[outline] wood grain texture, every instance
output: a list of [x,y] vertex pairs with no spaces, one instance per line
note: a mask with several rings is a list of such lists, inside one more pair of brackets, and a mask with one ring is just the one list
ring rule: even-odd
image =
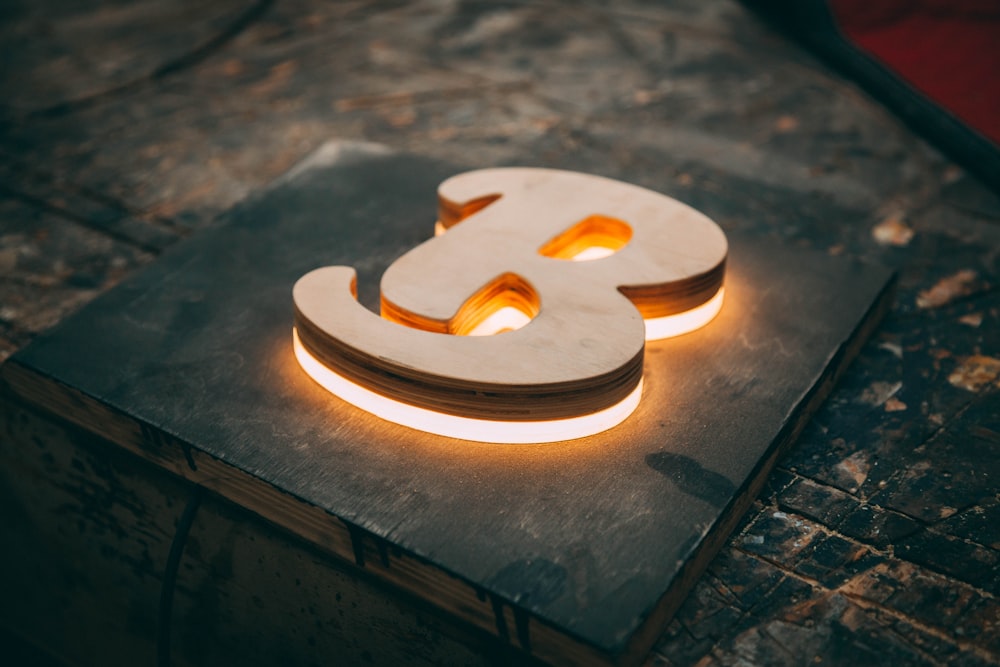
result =
[[[331,517],[313,540],[546,660],[569,665],[598,659],[637,662],[761,482],[763,473],[826,393],[886,305],[888,272],[736,237],[731,240],[729,304],[711,324],[696,334],[650,344],[645,372],[646,397],[628,423],[602,436],[537,447],[477,446],[429,436],[375,419],[319,390],[293,361],[289,342],[291,285],[303,271],[332,257],[368,255],[376,275],[425,231],[435,211],[417,206],[445,175],[461,169],[425,159],[359,150],[342,152],[337,162],[304,169],[234,211],[227,222],[170,251],[157,263],[15,355],[5,367],[5,378],[26,398],[234,499],[294,531],[313,506]],[[358,554],[357,528],[388,548],[379,569]],[[276,493],[301,501],[271,506]],[[502,620],[505,607],[514,611],[514,627]],[[380,226],[359,224],[374,215]]]
[[[185,540],[175,576],[168,580],[164,568],[185,508],[197,487],[77,427],[31,409],[4,392],[0,418],[5,540],[0,566],[18,576],[5,578],[5,590],[23,604],[4,604],[1,618],[6,633],[0,638],[6,665],[57,667],[71,665],[152,664],[166,646],[172,665],[238,664],[255,665],[376,664],[389,664],[402,658],[412,665],[500,666],[508,663],[508,649],[489,634],[459,623],[413,596],[407,596],[329,555],[330,551],[212,494],[203,494]],[[165,616],[159,604],[164,587],[173,587],[173,611]],[[164,625],[172,628],[166,645],[157,631]],[[266,619],[269,631],[261,632],[260,623]],[[377,548],[369,556],[378,561]]]
[[[379,394],[407,404],[462,417],[495,420],[551,420],[585,416],[619,404],[640,385],[647,332],[644,319],[674,315],[708,303],[722,288],[727,248],[724,234],[713,221],[675,200],[636,186],[576,172],[522,168],[476,170],[452,176],[438,187],[439,208],[469,208],[469,202],[491,201],[446,227],[447,231],[417,246],[392,263],[381,278],[381,318],[356,303],[356,274],[350,266],[313,269],[297,281],[293,289],[297,333],[307,351],[341,376]],[[619,242],[618,250],[596,261],[570,261],[552,256],[573,243],[572,236],[586,248],[585,236],[606,235]],[[503,307],[518,309],[531,322],[515,331],[489,336],[463,335]],[[602,216],[619,224],[616,240],[610,222],[599,235],[591,229]]]
[[[52,658],[54,665],[148,664],[155,655],[154,643],[159,620],[157,603],[161,589],[163,570],[189,484],[118,448],[100,447],[99,437],[30,409],[6,392],[0,393],[0,491],[3,500],[4,538],[0,558],[7,601],[0,609],[0,624]],[[19,663],[16,653],[5,648],[6,665],[34,664],[36,659]]]

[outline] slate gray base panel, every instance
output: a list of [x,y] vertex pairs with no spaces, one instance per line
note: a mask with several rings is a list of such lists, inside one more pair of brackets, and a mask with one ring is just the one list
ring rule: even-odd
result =
[[[162,433],[372,534],[391,548],[463,580],[499,613],[494,631],[531,649],[534,623],[588,647],[611,662],[643,652],[680,598],[748,504],[783,443],[792,437],[877,319],[892,283],[889,271],[731,235],[726,304],[717,319],[697,333],[648,345],[643,401],[631,419],[609,432],[577,441],[533,446],[486,445],[430,436],[378,420],[325,393],[298,368],[291,351],[292,284],[315,267],[342,264],[356,267],[360,300],[371,308],[377,304],[379,275],[396,257],[433,235],[436,184],[466,168],[351,144],[331,144],[270,188],[238,206],[213,227],[168,251],[158,262],[79,312],[14,356],[7,370],[12,386],[28,372],[144,423],[144,433]],[[517,629],[504,617],[504,608],[515,611]]]

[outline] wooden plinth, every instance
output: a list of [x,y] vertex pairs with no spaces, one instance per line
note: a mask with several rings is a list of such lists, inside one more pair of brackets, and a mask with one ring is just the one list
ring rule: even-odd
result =
[[783,446],[793,440],[886,309],[891,278],[887,271],[730,235],[725,307],[714,321],[694,334],[649,344],[644,364],[644,398],[630,420],[606,433],[576,441],[530,446],[476,444],[423,434],[376,419],[332,397],[304,374],[293,358],[291,285],[315,267],[341,263],[358,268],[361,303],[378,304],[378,277],[393,260],[432,234],[437,184],[463,168],[414,157],[330,147],[271,188],[232,210],[222,223],[175,248],[149,269],[99,299],[10,359],[2,374],[15,393],[253,511],[333,554],[534,656],[556,664],[637,663],[682,600],[688,588],[749,505]]

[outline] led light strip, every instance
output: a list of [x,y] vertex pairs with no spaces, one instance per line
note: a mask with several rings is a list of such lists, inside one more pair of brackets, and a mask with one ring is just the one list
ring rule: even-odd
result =
[[688,333],[702,327],[712,320],[721,310],[724,299],[724,288],[720,288],[718,292],[708,301],[690,310],[672,315],[644,320],[646,329],[645,338],[648,341],[660,340]]
[[[331,370],[310,354],[302,344],[296,329],[292,328],[294,352],[300,365],[311,378],[331,393],[356,407],[388,421],[433,434],[479,442],[518,444],[556,442],[584,437],[605,431],[621,423],[634,411],[640,400],[643,386],[641,379],[633,391],[619,403],[594,413],[572,418],[542,421],[507,421],[476,419],[451,415],[415,406],[392,399],[367,389]],[[712,299],[698,307],[679,314],[646,320],[646,340],[658,340],[683,334],[704,326],[719,313],[724,299],[724,289],[720,289]]]
[[389,398],[365,388],[329,369],[309,353],[301,343],[297,330],[293,328],[294,353],[300,365],[311,378],[327,390],[347,402],[380,418],[418,430],[438,435],[480,442],[518,444],[554,442],[574,439],[602,432],[621,423],[635,410],[641,398],[642,388],[641,380],[633,391],[619,403],[594,413],[573,418],[542,421],[500,421],[460,417],[418,407]]

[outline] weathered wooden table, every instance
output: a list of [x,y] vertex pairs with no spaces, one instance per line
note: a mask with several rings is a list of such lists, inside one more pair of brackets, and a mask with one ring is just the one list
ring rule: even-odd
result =
[[[754,509],[713,562],[654,649],[653,663],[825,663],[988,664],[1000,661],[1000,484],[1000,369],[998,271],[1000,199],[927,146],[869,99],[732,3],[501,4],[242,2],[193,3],[146,0],[112,5],[59,2],[15,5],[0,12],[3,100],[0,107],[0,343],[4,356],[275,177],[330,138],[366,140],[468,165],[538,164],[617,176],[669,194],[705,212],[730,231],[899,268],[896,307],[769,482]],[[203,497],[173,582],[163,582],[177,525],[184,525],[190,485],[72,427],[4,398],[0,466],[4,538],[1,618],[15,656],[37,661],[39,651],[67,662],[150,664],[169,650],[175,664],[340,656],[347,662],[393,660],[407,647],[413,662],[483,663],[484,638],[373,581],[348,577],[329,557],[212,495]],[[172,624],[161,623],[164,583],[173,583]]]

